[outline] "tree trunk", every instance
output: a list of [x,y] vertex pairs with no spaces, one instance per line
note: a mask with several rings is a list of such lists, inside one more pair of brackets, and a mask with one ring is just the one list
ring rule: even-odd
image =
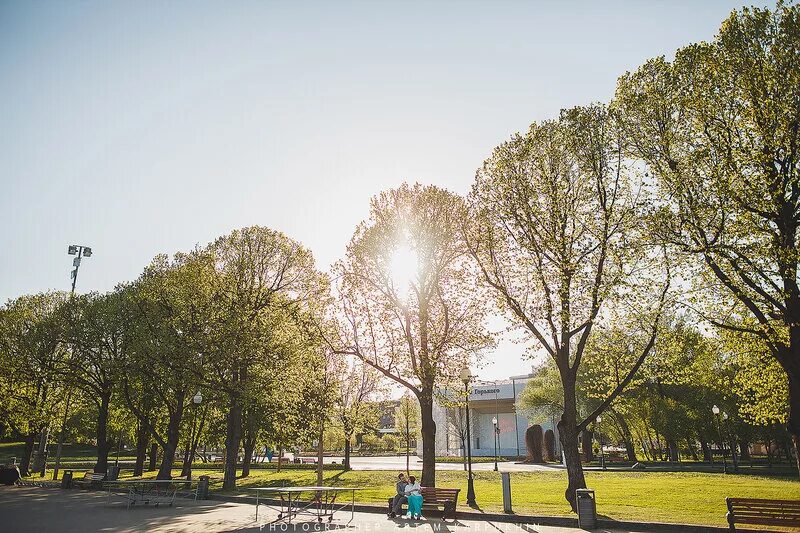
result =
[[674,438],[670,437],[666,439],[669,457],[669,461],[674,462],[679,462],[680,458],[679,457],[679,452],[678,448],[677,443]]
[[[787,371],[789,390],[789,416],[787,424],[787,430],[791,436],[794,449],[794,454],[795,464],[800,476],[800,369],[795,372],[791,372],[784,366]],[[791,341],[793,349],[787,350],[793,352],[800,352],[800,328],[791,328]],[[792,353],[792,360],[800,367],[800,353]]]
[[703,460],[706,462],[713,463],[713,458],[711,450],[708,444],[705,440],[701,440],[700,443],[701,449],[703,456]]
[[771,439],[767,438],[765,442],[767,456],[768,466],[770,468],[772,468],[773,464],[773,452]]
[[351,445],[351,437],[346,435],[345,439],[344,448],[344,457],[343,466],[346,471],[351,469],[350,463]]
[[559,438],[561,442],[568,476],[568,486],[565,492],[565,497],[570,504],[573,512],[577,512],[576,489],[587,488],[580,458],[577,425],[577,410],[576,405],[575,382],[571,375],[562,374],[562,384],[564,392],[564,411],[558,423]]
[[592,437],[592,433],[588,430],[583,430],[580,438],[583,455],[583,460],[588,463],[593,460]]
[[198,425],[196,429],[194,438],[191,444],[189,459],[189,464],[192,465],[195,459],[196,455],[196,451],[199,444],[199,440],[203,430],[207,409],[202,412]]
[[612,410],[611,411],[621,431],[626,449],[627,461],[636,462],[638,461],[636,454],[632,433],[628,424],[624,417],[616,411]]
[[108,457],[111,446],[107,436],[108,428],[109,408],[111,393],[110,388],[105,388],[100,395],[100,403],[98,407],[98,416],[96,429],[97,449],[97,460],[94,468],[94,472],[99,473],[106,473],[108,466]]
[[699,461],[699,458],[697,454],[695,446],[690,435],[686,437],[687,448],[691,456],[693,461]]
[[38,432],[31,432],[25,438],[25,445],[23,450],[23,454],[20,460],[20,465],[19,465],[21,476],[26,477],[30,475],[31,460],[35,443],[35,439]]
[[185,391],[178,391],[175,395],[175,410],[170,415],[167,433],[167,438],[163,450],[164,455],[156,478],[166,480],[171,479],[171,473],[175,460],[175,456],[178,446],[180,434],[180,427],[182,419],[185,396]]
[[559,434],[559,439],[561,443],[568,476],[568,486],[565,492],[565,497],[575,513],[577,511],[575,491],[580,488],[585,488],[586,484],[579,451],[579,443],[578,434],[575,430],[575,423],[571,424],[572,430],[568,429],[569,423],[564,423],[564,415],[558,424]]
[[241,477],[248,477],[250,473],[251,463],[252,463],[253,453],[255,446],[255,439],[248,438],[243,440],[244,457],[243,456],[242,472]]
[[46,462],[47,445],[49,438],[49,424],[42,428],[39,438],[39,443],[36,458],[34,465],[33,471],[39,473],[41,478],[45,476]]
[[278,449],[278,459],[277,457],[278,462],[276,472],[281,472],[282,462],[283,457],[284,449],[282,444],[279,444]]
[[137,426],[136,439],[136,460],[133,475],[136,477],[142,476],[144,469],[144,464],[147,452],[147,449],[149,441],[149,432],[147,426],[139,421]]
[[433,393],[432,386],[425,386],[420,392],[418,397],[421,413],[421,428],[423,449],[422,466],[422,478],[420,484],[427,487],[435,487],[436,474],[435,469],[435,448],[436,426],[433,416]]
[[230,401],[227,421],[225,447],[225,458],[223,490],[233,490],[236,485],[236,481],[237,461],[241,438],[242,414],[242,408],[237,394],[230,394]]
[[749,446],[750,448],[750,443],[745,439],[740,439],[739,443],[740,455],[740,459],[743,461],[751,461],[750,451]]
[[738,463],[737,444],[737,440],[735,436],[731,436],[729,444],[729,449],[731,453],[731,458],[734,472],[738,472],[739,461]]
[[158,450],[158,444],[154,442],[150,447],[150,453],[149,460],[148,471],[155,471],[156,469]]
[[182,468],[181,472],[180,477],[185,477],[189,475],[190,471],[190,453],[193,434],[192,436],[193,428],[186,440],[183,457],[182,464]]

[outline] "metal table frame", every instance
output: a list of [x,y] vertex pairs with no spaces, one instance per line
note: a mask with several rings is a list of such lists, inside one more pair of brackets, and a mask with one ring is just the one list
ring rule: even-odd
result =
[[[355,491],[364,489],[355,487],[303,486],[298,487],[256,487],[248,489],[256,492],[256,508],[255,519],[258,520],[258,513],[259,505],[263,505],[278,512],[278,518],[269,523],[284,521],[291,524],[293,518],[303,514],[315,517],[319,523],[323,523],[323,518],[327,516],[328,522],[332,522],[336,512],[350,508],[350,518],[347,523],[351,522],[354,517]],[[262,502],[261,494],[270,494],[277,495],[281,501],[276,505]],[[337,496],[342,492],[351,494],[349,500],[337,502]],[[307,499],[302,496],[311,493]]]
[[[164,480],[146,479],[144,480],[128,480],[106,481],[102,482],[108,491],[107,503],[109,503],[112,495],[119,496],[127,501],[127,508],[138,503],[148,504],[153,503],[156,507],[160,504],[167,504],[172,507],[180,485],[189,485],[189,495],[194,494],[194,499],[197,500],[199,484],[193,480]],[[128,489],[121,493],[113,490],[115,488]],[[194,490],[191,485],[195,484]]]

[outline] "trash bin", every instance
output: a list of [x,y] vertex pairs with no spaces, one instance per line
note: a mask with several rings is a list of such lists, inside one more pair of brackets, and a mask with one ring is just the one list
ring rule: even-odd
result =
[[119,477],[120,466],[116,465],[112,465],[107,467],[106,481],[117,481]]
[[201,475],[199,479],[197,498],[201,500],[208,499],[209,487],[210,477],[206,475]]
[[576,489],[576,496],[578,520],[578,527],[582,529],[595,529],[597,520],[595,494],[593,490],[587,489]]
[[501,476],[503,499],[503,504],[504,512],[509,514],[513,513],[511,501],[511,492],[510,477],[510,473],[506,472],[502,472]]
[[64,470],[62,477],[61,484],[61,489],[68,489],[72,487],[73,471],[71,470]]

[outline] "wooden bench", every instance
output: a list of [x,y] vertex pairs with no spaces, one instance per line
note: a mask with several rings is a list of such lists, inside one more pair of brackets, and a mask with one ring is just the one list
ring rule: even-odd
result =
[[106,480],[106,473],[98,473],[87,471],[81,480],[77,480],[75,484],[89,488],[96,487],[100,487],[102,481]]
[[731,531],[735,531],[735,524],[764,525],[773,526],[800,527],[800,500],[776,500],[741,498],[729,498],[725,499],[728,509],[727,518]]
[[[443,509],[443,515],[445,518],[449,516],[455,518],[456,514],[456,510],[458,495],[461,489],[448,488],[426,487],[421,487],[421,493],[423,497],[423,510],[438,510],[441,506]],[[392,505],[394,497],[388,498],[389,512],[392,513]]]

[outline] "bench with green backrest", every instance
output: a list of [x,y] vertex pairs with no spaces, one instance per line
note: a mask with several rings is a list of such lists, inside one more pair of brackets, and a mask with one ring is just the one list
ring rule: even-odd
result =
[[731,532],[735,530],[735,524],[760,525],[773,526],[800,527],[800,500],[775,500],[744,498],[730,498],[726,499],[728,511],[727,518]]
[[[455,518],[458,495],[461,489],[451,488],[425,487],[421,487],[421,493],[423,497],[423,510],[437,510],[442,506],[444,518],[448,516]],[[392,509],[393,497],[388,499],[389,509],[390,513]]]

